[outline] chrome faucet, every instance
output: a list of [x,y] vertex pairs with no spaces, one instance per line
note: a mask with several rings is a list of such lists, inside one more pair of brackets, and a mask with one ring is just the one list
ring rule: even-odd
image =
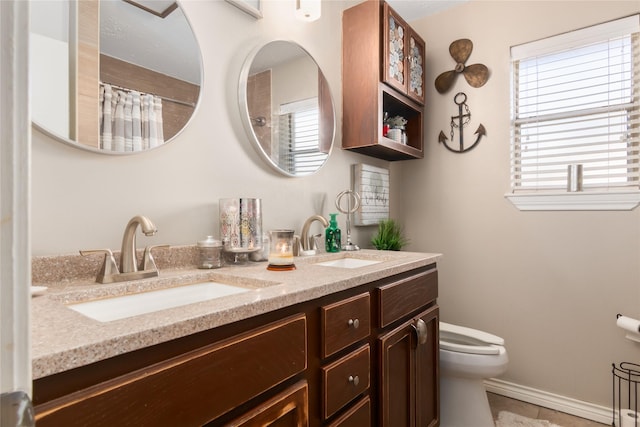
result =
[[136,231],[139,224],[145,236],[153,236],[157,231],[156,227],[146,216],[137,215],[129,221],[125,229],[122,242],[120,265],[120,273],[138,272],[138,268],[136,255],[137,251],[136,246]]
[[315,221],[319,221],[323,226],[325,228],[329,226],[329,222],[321,215],[313,215],[306,220],[303,225],[300,238],[301,243],[303,251],[310,250],[314,249],[314,240],[313,236],[309,236],[309,231],[311,224]]

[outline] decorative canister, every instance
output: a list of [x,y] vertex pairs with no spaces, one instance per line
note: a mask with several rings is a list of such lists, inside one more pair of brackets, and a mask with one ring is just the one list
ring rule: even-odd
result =
[[262,249],[262,226],[261,199],[255,198],[227,198],[219,200],[219,210],[220,236],[224,246],[224,250],[228,252],[245,253],[250,253]]
[[198,268],[205,269],[222,268],[222,242],[216,239],[212,236],[207,236],[206,240],[197,241],[198,257]]

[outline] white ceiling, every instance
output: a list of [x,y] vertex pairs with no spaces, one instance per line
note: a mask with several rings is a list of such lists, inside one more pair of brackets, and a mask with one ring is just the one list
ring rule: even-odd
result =
[[405,21],[410,22],[423,17],[435,14],[439,12],[469,1],[470,0],[387,0],[388,4],[397,12],[402,16]]

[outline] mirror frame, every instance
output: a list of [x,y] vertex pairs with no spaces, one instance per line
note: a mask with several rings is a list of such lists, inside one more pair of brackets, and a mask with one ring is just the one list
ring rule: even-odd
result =
[[[315,58],[303,47],[298,43],[292,40],[280,39],[271,39],[258,44],[248,55],[243,64],[240,74],[238,86],[238,95],[240,115],[244,129],[251,140],[252,146],[269,165],[271,168],[283,175],[296,178],[301,178],[313,175],[323,168],[329,160],[335,144],[336,130],[336,113],[333,93],[325,76]],[[258,139],[251,122],[247,97],[247,84],[250,73],[251,67],[257,55],[264,47],[273,42],[286,42],[294,45],[303,51],[316,65],[329,89],[333,120],[331,143],[327,157],[321,166],[317,168],[314,172],[302,175],[292,174],[284,170],[265,152]]]
[[[39,124],[31,116],[31,122],[32,128],[45,135],[64,144],[86,151],[104,155],[115,156],[126,156],[140,154],[152,151],[162,147],[174,141],[189,125],[198,111],[202,98],[204,82],[204,66],[201,46],[193,28],[192,24],[188,16],[185,12],[180,0],[174,0],[183,14],[194,35],[194,38],[197,45],[199,56],[199,64],[201,80],[200,85],[200,90],[192,114],[181,129],[169,139],[159,146],[138,151],[120,152],[105,150],[86,145],[55,133],[45,128]],[[29,73],[32,72],[30,67]]]

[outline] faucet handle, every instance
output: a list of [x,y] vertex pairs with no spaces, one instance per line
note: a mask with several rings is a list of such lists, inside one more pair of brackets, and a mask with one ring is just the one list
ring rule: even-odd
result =
[[167,244],[160,245],[155,245],[147,246],[145,249],[142,264],[141,271],[152,270],[157,270],[157,265],[156,267],[155,261],[152,255],[152,250],[156,248],[168,248],[171,246]]
[[94,249],[90,250],[80,250],[80,255],[85,256],[95,254],[104,254],[104,261],[102,266],[96,277],[96,282],[101,283],[109,283],[113,282],[113,276],[119,274],[119,271],[113,254],[111,249]]
[[301,245],[301,240],[299,235],[294,235],[293,238],[293,255],[295,256],[299,256],[299,253],[302,248]]

